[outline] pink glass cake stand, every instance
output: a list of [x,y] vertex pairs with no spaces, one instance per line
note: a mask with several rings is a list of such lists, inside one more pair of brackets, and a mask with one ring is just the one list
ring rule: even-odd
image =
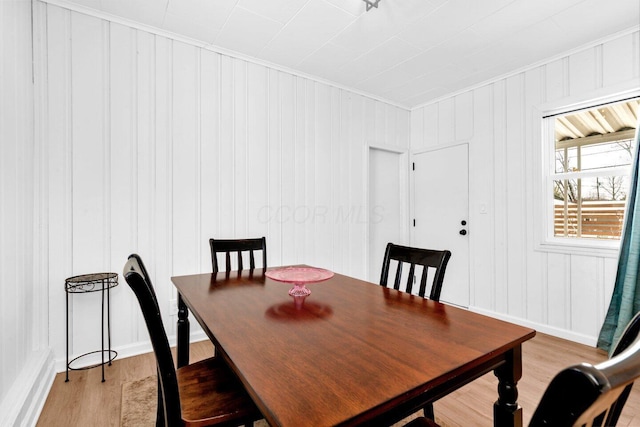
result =
[[278,281],[287,283],[291,283],[294,285],[288,292],[290,296],[297,297],[304,297],[310,295],[311,291],[305,286],[308,283],[314,283],[323,281],[331,278],[334,274],[333,272],[325,269],[310,267],[282,267],[284,268],[270,269],[264,274],[269,278]]

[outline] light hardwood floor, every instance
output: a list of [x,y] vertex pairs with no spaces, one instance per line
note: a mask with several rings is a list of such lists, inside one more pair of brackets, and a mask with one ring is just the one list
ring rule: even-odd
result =
[[[155,362],[152,353],[134,357],[115,360],[112,366],[106,368],[106,383],[101,383],[100,368],[70,372],[70,382],[64,383],[65,373],[57,375],[37,426],[118,426],[120,415],[121,387],[123,383],[146,377],[155,373]],[[564,367],[583,362],[596,363],[605,359],[607,355],[596,349],[539,333],[536,337],[523,345],[523,379],[518,383],[519,403],[523,408],[524,422],[527,426],[532,413],[551,378]],[[437,421],[444,426],[492,426],[492,407],[497,395],[497,380],[493,374],[488,374],[433,404]],[[640,386],[636,385],[622,413],[618,426],[640,426]],[[213,355],[213,347],[209,341],[191,344],[191,362]]]

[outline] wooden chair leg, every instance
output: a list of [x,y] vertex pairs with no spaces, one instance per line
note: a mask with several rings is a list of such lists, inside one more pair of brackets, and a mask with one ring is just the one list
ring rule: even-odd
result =
[[435,420],[433,405],[434,404],[430,403],[426,405],[423,407],[424,416],[432,420]]

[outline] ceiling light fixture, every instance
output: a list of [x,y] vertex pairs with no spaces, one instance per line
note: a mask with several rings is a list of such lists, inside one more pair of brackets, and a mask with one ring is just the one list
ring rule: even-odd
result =
[[378,3],[381,1],[379,0],[363,0],[366,4],[366,11],[368,11],[373,7],[378,8]]

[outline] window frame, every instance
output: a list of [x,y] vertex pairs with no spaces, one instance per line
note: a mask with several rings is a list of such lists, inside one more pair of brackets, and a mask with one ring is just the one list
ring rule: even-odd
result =
[[[595,97],[573,102],[566,101],[561,103],[547,104],[534,107],[533,117],[539,120],[539,135],[533,137],[540,145],[539,155],[534,161],[534,167],[541,172],[534,189],[536,219],[534,222],[536,241],[535,249],[544,252],[552,252],[569,254],[598,256],[613,258],[618,256],[621,240],[604,240],[588,238],[562,237],[554,237],[554,200],[552,196],[554,180],[571,177],[577,178],[579,176],[583,178],[592,175],[603,176],[602,170],[597,172],[586,171],[563,173],[557,173],[555,169],[555,138],[554,117],[576,111],[594,108],[600,105],[609,104],[640,96],[640,90],[633,90],[600,97]],[[629,176],[631,167],[611,167],[608,172],[625,171]],[[627,206],[624,208],[626,217]]]

